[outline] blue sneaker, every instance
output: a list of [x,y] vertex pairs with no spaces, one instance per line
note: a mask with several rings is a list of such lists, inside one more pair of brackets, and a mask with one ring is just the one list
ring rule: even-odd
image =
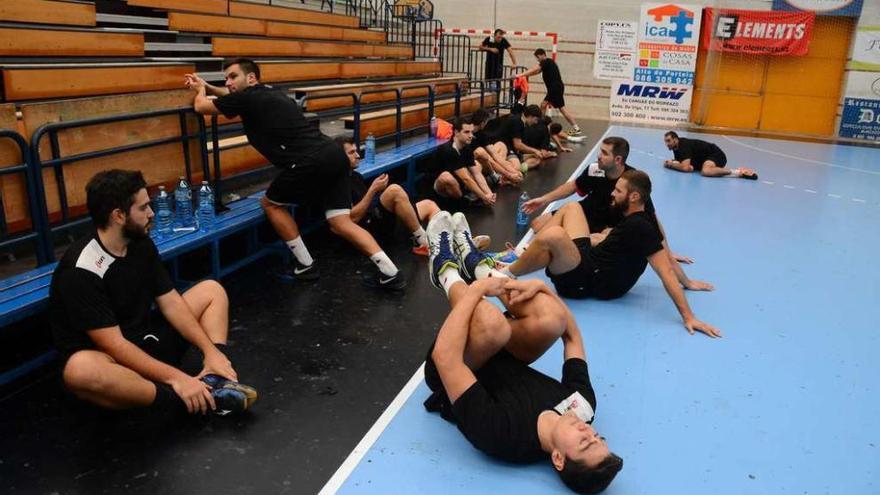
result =
[[518,260],[519,256],[517,255],[516,250],[514,246],[508,242],[506,245],[506,249],[496,252],[487,252],[486,254],[492,258],[496,263],[502,263],[508,265],[513,263]]
[[229,380],[221,376],[214,374],[208,374],[200,379],[211,387],[211,392],[217,406],[216,413],[222,415],[241,412],[248,408],[257,400],[258,394],[253,387]]
[[495,268],[495,261],[485,253],[478,249],[471,235],[471,230],[464,214],[459,211],[452,216],[453,228],[453,237],[454,249],[456,254],[462,277],[466,282],[470,283],[476,280],[476,268],[482,264],[490,268]]
[[459,266],[453,253],[452,246],[452,237],[453,225],[452,218],[449,213],[445,211],[441,211],[432,218],[427,227],[426,232],[428,238],[429,252],[429,276],[432,283],[436,288],[443,289],[439,279],[440,274],[447,269],[453,269],[458,270]]

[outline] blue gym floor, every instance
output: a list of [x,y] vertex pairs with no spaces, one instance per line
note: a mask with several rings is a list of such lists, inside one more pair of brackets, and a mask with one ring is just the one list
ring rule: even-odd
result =
[[[757,169],[760,180],[711,179],[665,170],[661,162],[672,154],[664,148],[661,130],[612,126],[606,134],[627,137],[632,147],[629,163],[652,175],[653,198],[673,251],[693,257],[697,263],[683,266],[690,277],[715,283],[715,292],[686,294],[698,318],[718,326],[725,336],[718,340],[687,334],[674,307],[651,268],[627,296],[612,302],[568,300],[583,332],[593,384],[599,396],[595,426],[626,464],[606,494],[880,494],[880,401],[875,381],[880,377],[878,353],[878,270],[874,251],[880,246],[880,149],[686,133],[715,142],[728,154],[729,167],[748,166]],[[350,494],[568,493],[548,463],[515,467],[494,461],[473,448],[453,426],[421,406],[428,394],[419,371],[323,491]],[[534,366],[558,378],[561,365],[561,345],[556,345]],[[595,161],[595,147],[580,166]]]

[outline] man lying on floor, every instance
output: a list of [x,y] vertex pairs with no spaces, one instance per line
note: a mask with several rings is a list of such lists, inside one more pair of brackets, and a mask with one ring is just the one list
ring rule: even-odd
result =
[[[205,414],[212,411],[218,414],[241,413],[257,399],[254,388],[237,383],[237,375],[225,353],[228,330],[228,300],[223,286],[213,281],[200,282],[181,295],[176,291],[148,233],[154,216],[142,173],[133,171],[109,170],[96,174],[86,186],[88,211],[97,229],[70,246],[54,271],[50,291],[50,321],[55,342],[62,356],[64,387],[80,399],[111,410],[140,410],[156,417],[168,418],[184,412]],[[151,321],[151,306],[156,303],[164,321]]]
[[[575,492],[596,493],[605,489],[622,467],[622,459],[610,452],[606,443],[591,426],[596,405],[596,397],[590,382],[586,358],[579,330],[572,314],[542,281],[515,281],[494,270],[492,260],[475,248],[465,216],[459,212],[453,217],[444,211],[434,217],[427,227],[431,254],[429,266],[432,283],[447,292],[452,309],[426,358],[425,379],[433,394],[425,403],[427,410],[440,412],[444,418],[456,424],[465,437],[479,450],[508,462],[527,463],[549,458],[563,482]],[[564,341],[564,363],[560,382],[530,367],[559,337]],[[508,310],[507,317],[483,296],[497,296]]]

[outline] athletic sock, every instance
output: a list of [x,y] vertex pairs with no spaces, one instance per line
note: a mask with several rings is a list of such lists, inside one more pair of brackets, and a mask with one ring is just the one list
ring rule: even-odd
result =
[[427,245],[428,241],[426,233],[424,229],[420,226],[416,231],[412,232],[412,236],[419,245]]
[[505,276],[511,278],[516,279],[516,277],[510,270],[509,266],[507,266],[498,271],[499,270],[494,270],[492,271],[497,271],[503,276]]
[[573,126],[573,130],[577,131],[581,131],[580,127],[578,127],[580,126],[576,124]]
[[457,283],[463,281],[457,269],[450,267],[440,272],[439,277],[440,282],[448,297],[452,287]]
[[370,256],[370,260],[376,265],[381,273],[389,277],[397,276],[398,269],[384,251],[380,251],[377,253]]
[[493,277],[497,277],[510,278],[506,274],[496,269],[481,263],[474,270],[476,279],[479,280],[486,278]]
[[312,265],[314,261],[304,243],[301,236],[285,242],[298,262],[304,266],[308,266]]
[[170,385],[163,383],[154,382],[156,393],[153,403],[149,407],[150,411],[156,415],[169,416],[180,413],[186,413],[186,406]]
[[723,177],[736,178],[742,177],[741,176],[741,170],[738,168],[734,169],[730,169],[730,174],[727,175]]

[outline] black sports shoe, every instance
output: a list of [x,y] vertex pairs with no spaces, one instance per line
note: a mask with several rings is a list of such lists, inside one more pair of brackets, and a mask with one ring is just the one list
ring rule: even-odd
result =
[[401,270],[398,270],[397,274],[390,277],[383,274],[379,270],[372,276],[367,277],[363,279],[363,285],[370,288],[394,291],[398,291],[403,289],[407,286],[407,282]]
[[246,407],[250,407],[257,399],[258,395],[257,391],[253,387],[233,381],[227,379],[221,376],[214,374],[207,374],[200,379],[202,381],[210,386],[213,390],[226,389],[239,391],[245,395],[247,402]]
[[277,273],[277,278],[285,282],[306,281],[314,281],[321,277],[315,262],[307,266],[302,264],[293,256],[291,262]]
[[447,269],[459,270],[459,265],[452,249],[453,221],[451,215],[446,211],[442,211],[434,215],[426,229],[429,245],[430,256],[428,265],[429,269],[429,277],[433,285],[439,289],[443,288],[442,284],[439,279],[440,273]]
[[238,390],[223,388],[211,389],[211,394],[214,400],[216,408],[213,413],[219,416],[223,416],[231,414],[239,414],[245,411],[249,405],[247,397],[244,393]]

